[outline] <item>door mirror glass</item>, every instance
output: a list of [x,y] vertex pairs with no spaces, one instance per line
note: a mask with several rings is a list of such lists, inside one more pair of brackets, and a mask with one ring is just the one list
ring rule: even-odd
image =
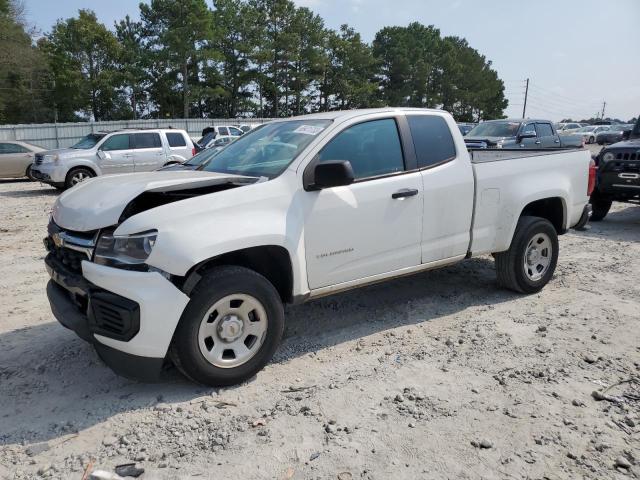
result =
[[332,160],[328,161],[324,161],[316,165],[314,171],[314,178],[312,186],[318,189],[349,185],[354,182],[354,173],[350,162],[345,160]]

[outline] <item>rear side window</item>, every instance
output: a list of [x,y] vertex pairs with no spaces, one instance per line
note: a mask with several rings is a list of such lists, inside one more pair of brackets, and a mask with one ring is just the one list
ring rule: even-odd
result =
[[219,127],[219,134],[222,135],[229,135],[229,131],[227,127]]
[[404,171],[404,159],[395,119],[384,119],[361,123],[348,128],[340,133],[326,145],[319,155],[319,161],[346,160],[351,163],[356,179],[373,177]]
[[410,128],[416,152],[418,167],[421,168],[432,166],[455,158],[456,154],[455,145],[449,128],[443,117],[432,115],[409,115],[407,118]]
[[29,151],[28,149],[22,146],[17,144],[7,143],[0,143],[0,154],[9,154],[24,153],[28,153]]
[[119,135],[114,135],[106,139],[100,148],[100,149],[104,151],[108,151],[127,150],[131,148],[130,143],[130,135],[126,134],[117,134]]
[[137,133],[133,134],[134,140],[134,148],[138,149],[153,148],[159,148],[162,146],[160,137],[159,133]]
[[538,123],[537,126],[538,134],[540,137],[544,137],[553,136],[553,131],[550,124],[542,123]]
[[182,147],[186,146],[186,141],[184,137],[181,133],[173,132],[167,132],[166,135],[170,147]]

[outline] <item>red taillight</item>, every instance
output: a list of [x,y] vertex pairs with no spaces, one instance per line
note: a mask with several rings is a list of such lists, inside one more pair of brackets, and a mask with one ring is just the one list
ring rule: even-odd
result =
[[192,149],[192,156],[195,156],[196,154],[196,149],[194,146]]
[[589,196],[592,194],[595,188],[596,180],[597,167],[594,160],[592,159],[591,158],[589,166],[588,187],[588,192],[587,192]]

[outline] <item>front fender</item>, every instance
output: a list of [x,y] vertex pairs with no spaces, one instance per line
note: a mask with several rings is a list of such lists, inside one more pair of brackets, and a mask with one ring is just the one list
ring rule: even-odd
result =
[[74,168],[81,167],[85,167],[90,169],[95,172],[96,176],[102,175],[103,173],[101,169],[98,164],[94,161],[89,159],[79,158],[75,158],[66,161],[62,164],[67,168],[67,172]]

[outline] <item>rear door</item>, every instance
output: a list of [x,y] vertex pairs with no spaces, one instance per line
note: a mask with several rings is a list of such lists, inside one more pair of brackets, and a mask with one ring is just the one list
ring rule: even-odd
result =
[[136,172],[145,171],[153,171],[164,166],[167,160],[166,154],[163,148],[161,137],[159,132],[145,132],[143,133],[136,133],[132,134],[135,169]]
[[101,170],[105,174],[110,174],[129,173],[134,171],[134,159],[131,142],[131,135],[126,133],[114,134],[109,137],[100,145],[99,149],[107,155],[100,157],[99,155],[97,160]]
[[443,116],[430,114],[408,114],[407,118],[423,185],[423,224],[421,238],[421,251],[422,263],[427,263],[467,254],[469,246],[474,197],[474,182],[472,169],[467,156],[457,152],[450,128]]
[[558,137],[554,132],[552,127],[550,123],[544,122],[538,122],[536,126],[538,137],[538,139],[541,143],[541,148],[556,148],[560,146],[560,141]]
[[21,145],[9,142],[2,142],[0,145],[0,177],[20,177],[25,175],[28,165],[33,162],[33,153],[25,147]]
[[181,132],[165,132],[167,143],[169,148],[169,152],[170,156],[177,156],[185,160],[193,156],[192,148],[187,140],[186,135]]
[[422,182],[420,172],[414,169],[407,171],[396,118],[381,118],[348,125],[330,141],[307,168],[312,168],[316,163],[333,160],[346,160],[351,163],[356,180],[352,185],[303,192],[310,207],[305,214],[305,249],[309,288],[316,289],[420,265],[420,237],[422,229]]

